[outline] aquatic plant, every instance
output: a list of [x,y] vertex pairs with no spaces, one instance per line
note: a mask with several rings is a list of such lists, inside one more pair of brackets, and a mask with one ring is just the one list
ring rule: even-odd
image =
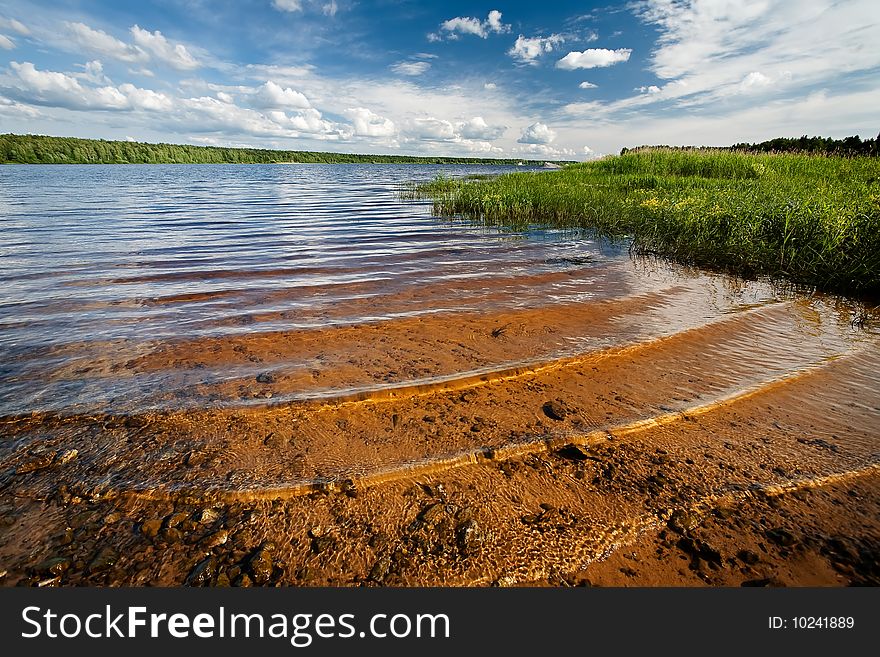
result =
[[486,180],[453,180],[446,178],[411,187],[407,195],[432,199],[436,215],[459,216],[490,225],[503,225],[521,229],[536,226],[586,229],[607,238],[632,238],[632,250],[751,277],[763,275],[848,294],[876,296],[880,293],[880,159],[869,157],[839,157],[784,154],[758,155],[726,151],[653,149],[639,151],[566,167],[560,171],[513,173]]

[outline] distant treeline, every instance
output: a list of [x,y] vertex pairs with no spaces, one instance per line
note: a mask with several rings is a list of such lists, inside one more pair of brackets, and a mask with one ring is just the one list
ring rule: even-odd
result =
[[682,147],[660,146],[642,146],[630,149],[622,148],[621,154],[628,152],[659,148],[677,150],[721,150],[760,153],[786,152],[846,156],[880,156],[880,133],[876,138],[863,140],[858,136],[852,136],[841,139],[814,136],[810,137],[805,135],[797,138],[778,138],[758,143],[738,143],[732,146],[718,147]]
[[[31,135],[2,134],[0,138],[0,163],[41,164],[148,164],[173,163],[186,164],[209,163],[406,163],[429,164],[516,164],[521,160],[490,158],[434,157],[346,154],[324,152],[269,150],[253,148],[234,148],[120,141],[114,141]],[[541,164],[544,162],[524,161],[530,164]]]

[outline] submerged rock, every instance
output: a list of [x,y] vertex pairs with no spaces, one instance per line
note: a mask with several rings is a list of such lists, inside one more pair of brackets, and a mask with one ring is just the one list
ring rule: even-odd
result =
[[217,569],[217,560],[213,557],[209,557],[196,565],[187,577],[185,581],[185,586],[206,586],[210,584],[216,573]]
[[276,382],[276,377],[272,373],[268,372],[264,372],[257,375],[255,379],[257,383],[266,384],[271,384]]
[[685,534],[698,526],[700,520],[698,516],[684,509],[677,509],[672,514],[668,522],[668,526],[679,534]]
[[[247,562],[247,566],[254,583],[260,585],[268,583],[272,575],[274,565],[273,560],[274,545],[270,542],[265,542],[254,552]],[[239,586],[246,586],[250,584],[239,583]]]
[[104,571],[115,565],[118,558],[117,553],[112,549],[108,547],[103,547],[99,551],[88,565],[88,573],[96,573]]
[[484,539],[482,531],[478,523],[474,519],[469,519],[459,525],[456,531],[457,542],[462,555],[469,556],[479,552],[482,546]]

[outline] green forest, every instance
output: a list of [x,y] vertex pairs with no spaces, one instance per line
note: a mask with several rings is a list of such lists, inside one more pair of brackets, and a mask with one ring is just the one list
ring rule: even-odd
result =
[[671,150],[709,150],[732,151],[752,153],[789,153],[842,156],[846,157],[861,156],[880,156],[880,134],[876,137],[863,140],[857,135],[839,139],[824,137],[804,135],[796,138],[776,138],[762,142],[754,143],[743,142],[724,147],[704,147],[642,146],[634,148],[622,148],[621,154],[661,148]]
[[[0,138],[0,164],[151,164],[244,163],[253,164],[276,163],[391,163],[438,164],[475,164],[504,165],[515,164],[521,160],[490,158],[440,157],[346,154],[322,152],[272,150],[253,148],[234,148],[120,141],[114,141],[31,135],[2,134]],[[530,164],[542,164],[544,161],[527,161]]]

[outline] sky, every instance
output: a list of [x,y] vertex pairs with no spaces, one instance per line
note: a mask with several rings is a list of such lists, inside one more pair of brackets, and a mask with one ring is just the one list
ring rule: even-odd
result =
[[880,130],[880,15],[875,0],[649,0],[615,3],[563,1],[269,0],[143,0],[136,2],[89,0],[5,0],[0,7],[0,132],[180,143],[344,152],[587,160],[638,145],[722,145],[804,135],[874,137]]

